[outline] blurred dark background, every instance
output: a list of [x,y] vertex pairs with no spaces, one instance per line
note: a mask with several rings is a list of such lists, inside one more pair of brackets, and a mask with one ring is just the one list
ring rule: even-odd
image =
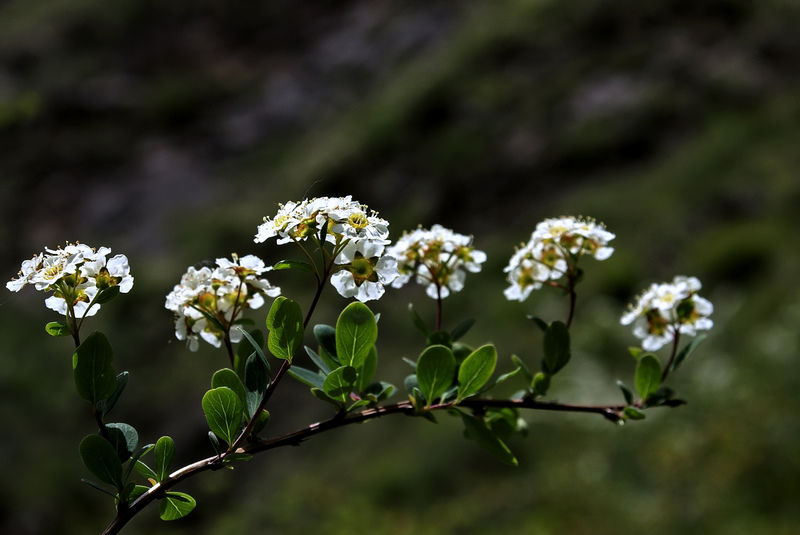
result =
[[[341,429],[297,447],[258,457],[234,470],[203,474],[176,489],[194,494],[199,507],[183,521],[162,523],[154,506],[132,521],[126,533],[517,534],[795,534],[800,532],[800,425],[797,413],[800,238],[800,32],[800,5],[789,0],[603,1],[498,0],[493,2],[295,1],[10,0],[0,4],[0,261],[5,281],[35,252],[74,240],[128,255],[136,281],[133,292],[108,305],[87,327],[105,331],[115,348],[115,368],[131,371],[129,386],[110,419],[132,423],[145,444],[171,434],[181,465],[211,454],[200,400],[214,370],[226,365],[225,355],[207,348],[193,354],[175,339],[163,299],[189,265],[238,252],[276,261],[294,250],[252,242],[258,224],[282,202],[311,196],[351,194],[390,221],[393,238],[409,227],[439,223],[475,237],[475,245],[490,256],[482,274],[469,274],[465,291],[446,300],[445,326],[452,329],[470,310],[480,320],[466,340],[474,345],[494,341],[501,355],[500,372],[511,370],[510,353],[538,365],[540,337],[523,315],[562,318],[565,304],[552,293],[540,291],[523,304],[504,301],[502,267],[540,219],[565,214],[594,216],[617,234],[615,255],[604,263],[587,261],[574,332],[575,355],[550,392],[563,402],[621,402],[616,379],[632,382],[633,363],[625,348],[636,340],[617,320],[639,289],[677,274],[698,275],[716,308],[711,336],[669,383],[689,404],[620,428],[588,416],[529,413],[530,435],[510,441],[521,467],[508,469],[461,437],[460,424],[442,415],[437,425],[402,417]],[[49,338],[41,327],[57,318],[43,306],[44,294],[29,289],[0,298],[0,467],[0,532],[19,534],[98,534],[113,515],[110,499],[80,482],[86,475],[76,452],[81,437],[94,432],[88,406],[73,393],[70,340]],[[434,305],[419,287],[407,287],[371,305],[381,316],[379,377],[399,385],[409,370],[400,357],[416,357],[423,345],[404,312],[410,300],[429,319]],[[325,418],[330,414],[299,385],[287,383],[271,405],[273,434]],[[311,299],[302,275],[280,272],[270,278],[305,307]],[[329,291],[316,320],[332,324],[345,301]]]

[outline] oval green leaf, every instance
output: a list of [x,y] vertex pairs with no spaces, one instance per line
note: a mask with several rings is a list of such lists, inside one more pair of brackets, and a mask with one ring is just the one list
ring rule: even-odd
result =
[[243,405],[247,402],[247,393],[241,379],[239,377],[234,371],[228,368],[224,368],[219,370],[213,374],[211,382],[211,388],[228,387],[236,393]]
[[357,373],[355,368],[351,366],[343,366],[331,372],[325,379],[323,386],[324,393],[330,398],[343,403],[347,401],[349,395],[354,389],[358,378]]
[[120,460],[123,463],[129,459],[135,450],[138,443],[138,433],[131,425],[123,423],[112,423],[106,425],[106,429],[108,436],[108,440],[115,449]]
[[478,348],[463,361],[458,373],[458,383],[459,381],[457,400],[458,401],[475,394],[483,387],[490,378],[494,371],[497,360],[497,354],[496,349],[491,343]]
[[654,354],[648,353],[640,357],[635,374],[635,387],[642,400],[646,401],[648,397],[657,391],[660,385],[662,371],[659,359]]
[[54,322],[49,322],[45,327],[46,332],[52,336],[57,337],[66,336],[70,336],[71,333],[66,323]]
[[247,417],[252,418],[260,404],[270,383],[269,371],[265,359],[261,356],[254,353],[246,361],[244,372],[244,384],[243,389],[245,393],[244,402]]
[[291,361],[293,356],[303,345],[304,321],[301,308],[297,303],[281,296],[274,301],[267,318],[267,327],[269,331],[267,343],[269,350],[275,357]]
[[420,356],[417,363],[416,372],[419,390],[427,401],[427,406],[431,405],[434,400],[442,396],[451,386],[455,377],[456,367],[456,360],[451,350],[443,345],[434,345],[426,349]]
[[215,434],[230,444],[236,439],[242,427],[243,406],[238,395],[227,387],[220,387],[209,390],[202,399],[202,405],[210,430]]
[[195,508],[196,504],[195,499],[186,493],[178,492],[167,492],[161,500],[159,506],[159,510],[160,518],[165,521],[170,521],[182,518],[189,514]]
[[570,347],[570,335],[567,326],[563,322],[557,321],[553,321],[545,330],[543,343],[544,359],[545,365],[547,369],[545,371],[551,375],[556,373],[564,367],[569,361],[571,352]]
[[84,465],[92,474],[103,482],[114,486],[119,490],[123,489],[122,480],[122,464],[113,445],[104,438],[98,435],[89,435],[82,440],[79,447],[79,454]]
[[175,454],[175,447],[173,439],[168,436],[162,436],[156,443],[154,450],[154,454],[156,463],[155,478],[159,482],[165,479],[169,476],[170,470]]
[[112,395],[116,387],[117,381],[116,375],[111,365],[113,358],[113,350],[108,340],[103,333],[96,331],[89,335],[78,347],[73,356],[73,369],[75,385],[80,396],[94,405],[99,401],[107,398]]
[[335,336],[337,355],[341,365],[357,368],[361,366],[368,356],[377,338],[378,329],[374,314],[367,306],[359,302],[354,302],[347,306],[342,312],[337,320]]

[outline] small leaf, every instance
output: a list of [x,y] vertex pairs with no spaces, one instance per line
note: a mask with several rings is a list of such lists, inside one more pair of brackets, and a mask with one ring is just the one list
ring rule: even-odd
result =
[[426,346],[442,345],[452,349],[452,340],[449,333],[446,331],[435,331],[430,334],[427,338],[426,342]]
[[244,365],[251,354],[256,353],[263,357],[267,365],[268,371],[270,371],[268,362],[262,348],[264,347],[265,339],[263,331],[259,329],[254,329],[248,332],[243,329],[240,329],[244,338],[239,344],[237,350],[234,361],[234,370],[240,378],[244,378]]
[[361,302],[353,302],[344,309],[337,320],[336,329],[336,353],[342,365],[357,368],[361,366],[368,356],[377,338],[378,331],[375,317],[369,308]]
[[511,466],[518,466],[518,461],[503,441],[494,434],[487,426],[483,420],[458,411],[464,424],[467,437],[473,440],[500,461]]
[[129,503],[131,503],[144,494],[149,490],[149,487],[144,486],[140,485],[135,485],[133,489],[130,493],[128,499],[129,497]]
[[122,478],[122,464],[113,445],[104,438],[98,435],[89,435],[82,440],[79,447],[79,451],[81,459],[84,465],[92,474],[103,482],[114,486],[119,490],[123,489]]
[[682,349],[676,356],[670,368],[670,372],[676,370],[685,359],[706,339],[706,335],[699,335],[686,345]]
[[458,401],[477,393],[489,379],[494,371],[497,360],[497,352],[493,345],[488,344],[478,348],[469,356],[465,359],[460,368],[458,374]]
[[547,330],[548,326],[547,322],[536,316],[532,315],[527,315],[526,317],[531,320],[544,332]]
[[632,357],[636,360],[638,360],[640,356],[645,352],[642,348],[635,346],[628,346],[628,351]]
[[380,402],[383,401],[392,395],[395,390],[395,386],[386,382],[371,383],[365,390],[364,393],[371,396],[374,396],[376,402]]
[[450,333],[450,337],[453,342],[457,341],[465,335],[472,327],[477,320],[471,318],[464,321],[454,328]]
[[290,361],[295,353],[303,346],[304,322],[301,308],[297,303],[280,295],[273,303],[267,318],[267,325],[269,332],[267,343],[269,350],[275,357]]
[[454,355],[448,347],[441,345],[434,345],[426,349],[420,356],[417,363],[416,372],[419,390],[427,402],[426,406],[430,406],[434,400],[442,396],[451,386],[455,377],[456,368],[457,364]]
[[287,373],[294,378],[310,387],[322,389],[324,381],[326,376],[324,376],[319,373],[294,365],[288,369]]
[[430,332],[425,323],[416,311],[413,306],[413,304],[409,303],[408,308],[409,313],[411,317],[413,323],[416,327],[426,338],[429,336]]
[[326,375],[338,366],[332,366],[331,363],[324,359],[315,351],[311,347],[305,346],[306,352],[311,359],[313,363],[317,366],[322,374]]
[[640,357],[635,374],[635,387],[642,400],[647,400],[649,396],[656,392],[660,386],[662,370],[659,359],[653,353],[647,353]]
[[617,384],[622,392],[625,400],[628,405],[632,404],[634,400],[632,391],[620,380],[618,379]]
[[129,374],[127,371],[125,371],[116,376],[115,388],[111,395],[107,398],[102,400],[97,403],[97,408],[101,415],[102,418],[109,413],[116,403],[121,395],[127,383]]
[[151,479],[158,482],[158,475],[155,471],[142,461],[138,460],[134,465],[136,470],[139,474],[147,479]]
[[538,372],[534,377],[531,383],[531,388],[535,396],[541,397],[546,395],[546,394],[549,389],[551,380],[551,376],[543,372]]
[[551,375],[555,374],[565,366],[569,361],[571,352],[570,347],[570,337],[568,327],[562,322],[558,321],[554,321],[545,330],[543,343],[544,359],[546,366],[545,372]]
[[247,360],[244,372],[244,384],[243,389],[245,392],[244,404],[247,418],[252,418],[264,397],[270,383],[270,379],[267,367],[263,358],[257,354],[252,354]]
[[519,368],[525,377],[529,382],[533,381],[534,377],[533,373],[527,365],[521,358],[514,354],[512,354],[510,358],[515,365]]
[[642,420],[646,418],[646,416],[643,412],[636,408],[632,406],[624,407],[623,413],[624,417],[631,420]]
[[103,305],[109,302],[120,294],[120,290],[119,286],[115,285],[104,288],[104,289],[99,292],[94,300],[95,304]]
[[330,398],[343,403],[346,403],[350,393],[354,390],[357,379],[357,373],[355,368],[350,366],[344,366],[332,371],[326,378],[323,384],[323,391]]
[[81,478],[81,481],[86,484],[110,496],[115,498],[117,496],[112,492],[106,488],[93,481],[86,479]]
[[182,518],[189,514],[195,508],[196,504],[195,499],[186,493],[178,492],[167,492],[161,500],[159,506],[159,510],[160,518],[165,521],[170,521]]
[[125,469],[122,479],[123,481],[127,481],[132,471],[135,467],[138,468],[138,464],[143,464],[139,460],[142,456],[154,448],[154,444],[149,444],[142,447],[136,454],[132,456]]
[[218,436],[212,431],[208,431],[208,437],[213,449],[217,455],[221,455],[222,451]]
[[211,388],[226,387],[230,388],[239,397],[242,404],[245,404],[247,400],[247,394],[241,379],[239,377],[234,371],[228,368],[224,368],[215,372],[212,377],[211,384]]
[[78,347],[73,356],[73,371],[76,388],[80,396],[95,406],[98,401],[105,399],[112,395],[116,387],[117,380],[111,363],[113,359],[113,349],[104,334],[96,331],[89,335]]
[[113,423],[105,425],[108,436],[107,440],[111,443],[117,453],[119,460],[123,463],[129,459],[135,450],[138,442],[138,432],[131,426],[124,423]]
[[278,262],[273,266],[273,270],[294,269],[306,272],[314,273],[314,267],[310,263],[301,261],[291,260],[283,260]]
[[261,410],[256,417],[256,422],[253,426],[252,430],[251,435],[254,436],[258,435],[266,426],[270,419],[270,413],[266,410]]
[[[323,324],[317,324],[313,330],[313,334],[319,345],[330,356],[336,358],[337,354],[336,349],[336,345],[335,328],[331,326]],[[332,365],[328,363],[330,370],[335,369],[339,365]]]
[[202,405],[210,430],[230,445],[237,437],[242,425],[243,406],[238,396],[228,387],[221,387],[208,390],[202,400]]
[[170,468],[174,459],[175,453],[175,448],[174,441],[168,436],[162,436],[156,443],[154,452],[156,463],[156,475],[155,479],[160,482],[166,479],[170,473]]
[[52,336],[57,337],[68,336],[72,335],[66,323],[54,322],[49,322],[45,327],[46,332]]

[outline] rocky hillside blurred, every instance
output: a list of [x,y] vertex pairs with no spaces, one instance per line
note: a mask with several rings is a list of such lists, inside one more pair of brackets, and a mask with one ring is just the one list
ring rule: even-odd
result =
[[[235,252],[276,260],[288,254],[253,245],[256,226],[282,202],[311,196],[351,194],[390,220],[393,238],[406,228],[441,223],[474,237],[490,258],[473,294],[452,297],[452,311],[483,307],[473,342],[495,341],[505,359],[513,352],[536,362],[536,343],[522,317],[537,307],[558,314],[558,302],[538,297],[518,307],[502,301],[502,270],[516,243],[526,240],[536,221],[563,213],[594,215],[618,234],[614,261],[592,266],[584,288],[611,296],[585,302],[582,362],[560,392],[566,399],[619,402],[614,381],[632,370],[623,348],[634,341],[617,323],[618,311],[644,284],[680,273],[700,276],[717,310],[717,327],[704,347],[706,356],[673,385],[691,404],[622,430],[583,419],[531,418],[532,436],[512,444],[524,467],[510,473],[461,439],[457,426],[381,422],[332,437],[333,448],[315,442],[189,486],[201,505],[184,523],[161,524],[152,510],[130,526],[130,533],[226,533],[236,531],[291,533],[520,533],[787,534],[799,532],[800,426],[787,409],[797,404],[796,362],[800,305],[797,277],[800,260],[800,151],[800,5],[789,0],[632,0],[366,1],[9,0],[0,4],[0,267],[7,279],[40,248],[77,240],[129,255],[137,282],[132,295],[110,305],[92,327],[105,329],[117,349],[119,368],[131,370],[130,398],[118,411],[151,440],[172,433],[186,462],[208,454],[200,400],[210,373],[225,363],[209,351],[191,355],[174,342],[163,298],[190,264]],[[101,495],[83,484],[76,447],[91,425],[71,390],[68,343],[43,336],[41,324],[55,319],[42,307],[42,295],[27,291],[0,298],[0,423],[0,451],[8,484],[0,493],[0,532],[17,533],[98,533],[111,515]],[[382,315],[382,355],[392,373],[419,347],[406,348],[405,315]],[[299,388],[282,399],[297,418],[318,417],[308,393]],[[410,299],[429,306],[419,292],[387,297],[384,311],[402,311]],[[338,496],[319,482],[332,480],[349,491]],[[343,301],[334,299],[325,322]],[[610,388],[590,391],[599,380]]]

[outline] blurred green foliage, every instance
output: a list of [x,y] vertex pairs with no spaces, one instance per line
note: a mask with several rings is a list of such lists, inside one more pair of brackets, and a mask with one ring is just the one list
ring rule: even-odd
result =
[[[617,378],[632,384],[634,364],[624,349],[635,340],[617,321],[626,303],[647,284],[681,274],[698,276],[716,309],[710,337],[668,382],[689,404],[619,428],[583,415],[529,414],[530,436],[510,441],[520,468],[503,466],[461,437],[461,423],[442,417],[438,425],[399,417],[337,431],[293,449],[269,453],[231,471],[204,474],[179,487],[197,498],[199,507],[185,520],[166,524],[148,510],[128,526],[127,533],[348,533],[370,531],[388,534],[507,533],[793,534],[800,531],[800,424],[794,414],[800,383],[796,362],[800,341],[800,179],[800,121],[798,5],[788,0],[618,1],[429,2],[417,8],[396,2],[196,2],[27,0],[0,5],[0,171],[6,194],[0,197],[2,266],[8,280],[32,252],[73,239],[128,255],[136,281],[133,292],[111,303],[89,326],[106,332],[115,350],[115,368],[131,371],[126,397],[114,411],[137,427],[145,444],[167,433],[176,440],[176,466],[210,454],[200,399],[225,357],[208,349],[192,355],[174,338],[163,298],[190,264],[237,252],[276,261],[292,251],[253,245],[256,225],[280,203],[307,195],[353,195],[391,221],[392,237],[417,224],[439,223],[475,236],[476,246],[490,255],[484,270],[445,302],[445,328],[457,326],[461,309],[481,311],[467,341],[476,346],[491,340],[499,350],[498,372],[509,371],[512,352],[535,364],[541,339],[524,314],[559,320],[566,308],[552,293],[540,292],[521,305],[502,300],[502,267],[540,219],[565,213],[595,216],[617,234],[611,260],[590,264],[580,290],[570,367],[554,381],[549,394],[568,402],[620,402]],[[77,446],[94,424],[72,387],[69,340],[47,337],[42,326],[55,319],[33,290],[0,299],[0,419],[0,456],[6,483],[0,491],[0,531],[11,533],[98,533],[112,516],[106,498],[85,485]],[[423,346],[404,310],[411,300],[423,317],[433,317],[433,306],[418,287],[388,293],[373,309],[381,313],[379,374],[398,384],[407,370],[400,357],[417,355]],[[276,433],[325,417],[329,412],[299,384],[275,395],[269,427]],[[311,298],[283,272],[270,278],[305,307]],[[318,321],[332,324],[346,301],[329,292]]]

